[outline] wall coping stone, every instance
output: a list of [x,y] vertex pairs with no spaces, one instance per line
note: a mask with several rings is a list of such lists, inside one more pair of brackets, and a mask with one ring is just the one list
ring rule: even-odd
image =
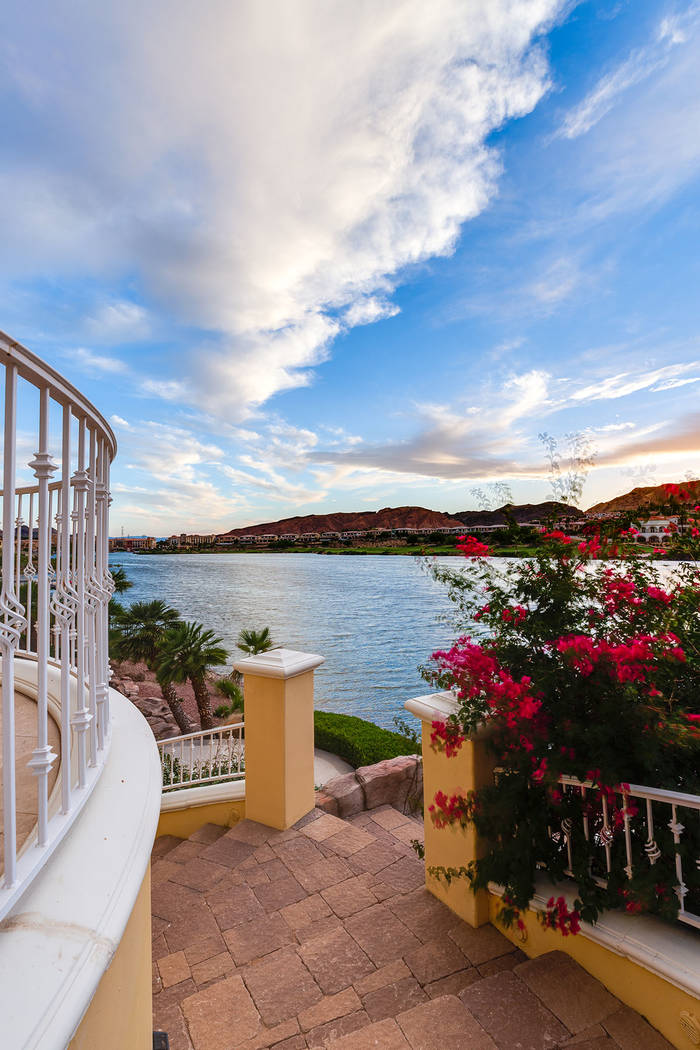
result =
[[280,679],[285,680],[315,669],[325,661],[323,656],[280,648],[244,658],[234,663],[234,669],[245,675],[249,674],[254,676]]

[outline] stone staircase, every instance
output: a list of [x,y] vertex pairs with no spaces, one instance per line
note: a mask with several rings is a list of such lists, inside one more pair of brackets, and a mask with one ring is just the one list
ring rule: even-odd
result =
[[615,999],[600,983],[560,951],[530,961],[491,925],[472,930],[424,889],[424,871],[409,842],[422,834],[422,825],[387,805],[344,820],[317,810],[284,833],[246,820],[231,829],[208,824],[187,839],[158,838],[152,855],[154,1027],[168,1032],[171,1050],[370,1050],[550,1050],[575,1046],[577,1050],[669,1050],[671,1045],[641,1017]]

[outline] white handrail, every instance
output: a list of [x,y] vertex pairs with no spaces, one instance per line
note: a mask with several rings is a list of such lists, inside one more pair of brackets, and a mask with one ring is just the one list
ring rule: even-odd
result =
[[158,741],[163,779],[163,793],[181,788],[233,780],[239,780],[245,777],[245,747],[243,735],[244,723],[241,722]]
[[[0,592],[0,656],[2,675],[3,812],[4,867],[0,891],[0,919],[31,883],[86,801],[101,772],[109,744],[108,602],[114,589],[107,568],[108,540],[109,470],[117,448],[114,434],[102,415],[67,380],[25,348],[0,332],[0,363],[4,372],[4,435],[2,491],[2,584]],[[15,694],[18,683],[37,703],[36,745],[27,764],[36,778],[37,827],[26,844],[17,841],[17,767],[15,737]],[[59,790],[49,794],[50,774],[58,758],[49,742],[49,705],[60,719],[61,735]],[[17,434],[26,432],[28,423],[36,428],[33,459],[18,460]],[[37,484],[16,485],[18,469],[32,468]]]

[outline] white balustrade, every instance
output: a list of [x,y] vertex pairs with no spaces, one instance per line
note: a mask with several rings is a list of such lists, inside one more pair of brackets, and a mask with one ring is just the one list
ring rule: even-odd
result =
[[[4,370],[4,430],[2,498],[2,584],[0,592],[0,654],[2,678],[3,830],[4,869],[0,889],[0,918],[10,909],[49,857],[84,805],[102,770],[110,741],[109,721],[108,606],[113,587],[108,568],[109,469],[117,448],[112,430],[97,410],[63,377],[22,346],[0,332],[0,361]],[[36,745],[27,764],[36,778],[36,827],[25,842],[18,842],[17,757],[15,723],[17,682],[30,695],[36,694]],[[60,719],[60,765],[57,785],[49,791],[50,774],[58,758],[49,741],[50,708]],[[19,455],[28,431],[32,432],[32,457]],[[24,484],[27,467],[33,472],[37,484]]]
[[164,792],[183,788],[243,779],[245,775],[245,747],[243,735],[244,723],[242,722],[159,741],[158,746],[161,762]]
[[[679,900],[678,920],[700,930],[700,916],[686,909],[685,902],[688,891],[684,878],[684,862],[680,848],[686,828],[680,819],[679,811],[687,811],[683,819],[697,821],[700,829],[700,796],[634,784],[621,786],[614,790],[615,807],[621,815],[621,827],[611,823],[610,803],[606,792],[602,792],[590,781],[581,781],[573,777],[562,776],[559,781],[563,788],[579,794],[588,807],[584,809],[580,829],[575,828],[569,819],[562,820],[561,831],[549,830],[555,842],[565,844],[568,857],[567,875],[573,876],[572,847],[574,837],[579,834],[600,853],[599,865],[591,873],[598,884],[604,887],[613,868],[613,845],[619,840],[624,847],[620,859],[621,869],[629,880],[633,877],[635,867],[646,864],[654,867],[665,855],[658,841],[660,829],[666,827],[671,834],[665,835],[667,855],[672,856],[676,882],[672,888]],[[635,821],[630,814],[630,800],[637,800],[634,808],[639,819]],[[700,869],[700,856],[688,858],[689,863]]]

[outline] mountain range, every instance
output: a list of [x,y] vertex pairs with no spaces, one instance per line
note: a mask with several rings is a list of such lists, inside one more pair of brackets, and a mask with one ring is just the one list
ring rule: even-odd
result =
[[[585,513],[589,516],[615,514],[647,507],[660,506],[668,502],[668,495],[665,485],[636,487],[629,492],[593,506]],[[680,487],[691,494],[696,502],[700,500],[700,480],[679,482]]]

